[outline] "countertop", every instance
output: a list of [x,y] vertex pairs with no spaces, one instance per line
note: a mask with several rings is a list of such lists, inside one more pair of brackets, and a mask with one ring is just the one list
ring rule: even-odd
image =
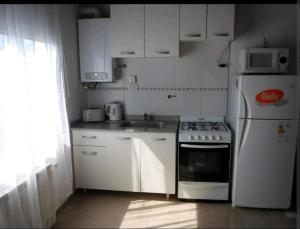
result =
[[107,120],[103,122],[84,122],[81,120],[75,121],[71,123],[70,128],[72,130],[97,130],[114,131],[137,132],[161,132],[176,133],[178,128],[179,122],[177,117],[173,116],[157,116],[153,117],[150,121],[159,121],[164,123],[164,124],[162,128],[148,127],[147,128],[143,127],[125,127],[121,125],[124,123],[130,121],[143,121],[142,116],[127,116],[126,119],[119,121],[111,121]]

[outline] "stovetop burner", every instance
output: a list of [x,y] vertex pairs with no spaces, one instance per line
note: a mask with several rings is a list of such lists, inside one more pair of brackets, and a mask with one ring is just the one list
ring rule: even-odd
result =
[[181,122],[181,131],[227,131],[227,129],[223,122]]

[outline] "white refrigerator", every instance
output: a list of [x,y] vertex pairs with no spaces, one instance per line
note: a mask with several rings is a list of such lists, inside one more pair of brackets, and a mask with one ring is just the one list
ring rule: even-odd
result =
[[297,126],[297,76],[279,75],[241,75],[236,78],[233,100],[233,118],[231,122],[234,134],[234,157],[233,172],[232,195],[232,206],[263,208],[286,209],[290,206],[295,158]]

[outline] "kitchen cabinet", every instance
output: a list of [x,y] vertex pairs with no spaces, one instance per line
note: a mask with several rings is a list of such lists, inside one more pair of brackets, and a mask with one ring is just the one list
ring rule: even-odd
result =
[[83,130],[73,130],[72,133],[73,147],[73,151],[75,182],[75,188],[94,189],[110,189],[110,178],[106,175],[110,173],[108,161],[109,161],[107,146],[106,147],[107,138],[105,132],[101,131]]
[[110,189],[108,181],[107,176],[109,169],[107,162],[108,160],[108,156],[107,147],[103,146],[74,146],[73,150],[74,156],[74,164],[75,180],[76,188],[95,189]]
[[110,5],[111,23],[111,53],[112,57],[120,58],[127,57],[144,57],[144,12],[145,8],[143,4],[131,4],[127,5]]
[[176,155],[176,135],[169,133],[143,133],[141,137],[141,192],[175,194],[175,183],[176,179],[175,175]]
[[80,62],[80,66],[81,82],[113,82],[113,72],[112,59],[110,53],[110,31],[111,25],[110,19],[97,18],[95,19],[78,19],[78,31]]
[[106,143],[108,151],[108,159],[106,162],[109,166],[109,170],[107,174],[109,178],[109,184],[110,190],[140,192],[140,143],[139,137],[136,133],[117,132],[108,132],[107,135],[107,141]]
[[206,29],[207,23],[206,19],[207,11],[207,5],[205,4],[181,4],[180,7],[180,40],[183,41],[205,41],[206,39]]
[[214,41],[228,41],[233,40],[234,36],[234,25],[235,9],[235,5],[233,4],[208,4],[207,15],[207,40]]
[[179,5],[175,4],[156,4],[150,5],[146,4],[145,7],[145,57],[179,57]]
[[74,167],[75,177],[75,184],[76,188],[109,190],[139,192],[158,193],[175,194],[175,184],[176,180],[175,176],[176,156],[176,133],[133,132],[120,131],[72,130],[73,142]]

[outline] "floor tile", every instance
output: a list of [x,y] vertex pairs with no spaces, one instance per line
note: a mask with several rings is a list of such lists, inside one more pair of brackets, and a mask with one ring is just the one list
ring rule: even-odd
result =
[[291,218],[286,216],[285,211],[278,211],[262,210],[243,208],[234,208],[228,203],[201,201],[186,201],[178,200],[172,196],[168,201],[165,195],[140,193],[97,191],[88,190],[87,195],[77,191],[70,199],[63,208],[58,211],[57,217],[57,221],[53,228],[296,228],[296,218]]

